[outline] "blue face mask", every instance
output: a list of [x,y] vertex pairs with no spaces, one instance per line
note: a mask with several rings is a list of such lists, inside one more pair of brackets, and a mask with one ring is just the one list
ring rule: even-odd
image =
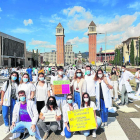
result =
[[44,81],[44,77],[40,77],[39,79],[40,81]]
[[71,100],[67,100],[68,104],[70,104],[74,101]]
[[20,101],[24,102],[26,98],[25,97],[25,96],[21,97],[20,96]]
[[77,73],[77,75],[76,73],[77,77],[81,77],[81,73]]
[[12,76],[11,79],[15,81],[17,78],[16,76]]
[[28,78],[23,78],[23,82],[25,82],[25,84],[28,80]]
[[86,74],[89,75],[91,74],[90,70],[86,70]]

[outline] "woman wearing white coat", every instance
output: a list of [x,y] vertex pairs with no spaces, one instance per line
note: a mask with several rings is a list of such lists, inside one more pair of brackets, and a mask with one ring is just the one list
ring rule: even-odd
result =
[[108,116],[108,108],[111,107],[112,103],[112,101],[110,93],[110,89],[114,88],[112,86],[112,84],[111,86],[108,80],[107,82],[107,80],[104,76],[102,69],[98,69],[95,76],[94,81],[95,79],[95,86],[96,102],[97,110],[100,110],[100,114],[102,121],[102,125],[101,127],[107,126]]

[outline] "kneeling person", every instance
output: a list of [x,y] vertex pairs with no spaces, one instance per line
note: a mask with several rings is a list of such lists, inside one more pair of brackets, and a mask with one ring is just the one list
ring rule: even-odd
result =
[[38,128],[36,125],[38,118],[38,113],[35,103],[34,105],[34,101],[29,101],[31,100],[26,101],[26,95],[24,90],[22,90],[18,92],[18,97],[19,95],[20,102],[17,102],[14,107],[13,114],[12,124],[11,129],[11,133],[23,133],[26,128],[31,136],[35,136],[37,140],[41,140],[41,139]]

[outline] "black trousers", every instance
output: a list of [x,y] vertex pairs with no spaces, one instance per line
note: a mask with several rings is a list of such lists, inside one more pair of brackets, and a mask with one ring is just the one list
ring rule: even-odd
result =
[[41,109],[45,106],[45,102],[43,101],[38,101],[36,102],[37,104],[37,108],[39,115],[41,111]]

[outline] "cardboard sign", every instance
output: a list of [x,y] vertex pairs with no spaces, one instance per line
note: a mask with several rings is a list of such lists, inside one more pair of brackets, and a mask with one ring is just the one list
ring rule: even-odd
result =
[[80,109],[72,111],[68,111],[68,116],[70,127],[71,132],[77,131],[81,131],[95,129],[97,128],[96,123],[96,121],[94,115],[93,108],[83,108],[85,109]]
[[53,90],[54,94],[69,94],[70,92],[70,81],[69,80],[66,80],[62,81],[53,81]]
[[55,122],[56,121],[55,116],[56,116],[55,112],[51,112],[53,113],[45,113],[42,115],[46,118],[42,121],[45,122]]

